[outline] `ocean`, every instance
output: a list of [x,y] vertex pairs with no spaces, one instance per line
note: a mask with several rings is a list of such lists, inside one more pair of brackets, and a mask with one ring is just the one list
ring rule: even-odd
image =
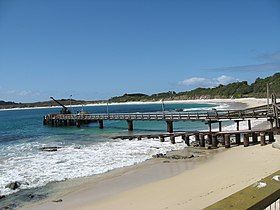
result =
[[[94,175],[106,172],[114,169],[139,163],[144,161],[150,158],[157,153],[166,153],[167,151],[180,149],[186,146],[184,143],[178,143],[173,145],[169,142],[160,142],[157,140],[150,139],[138,141],[136,140],[128,141],[130,140],[111,139],[111,136],[131,134],[127,130],[127,124],[123,121],[104,121],[104,129],[99,129],[97,124],[93,123],[80,128],[74,127],[51,127],[43,125],[43,116],[50,113],[57,113],[61,110],[58,108],[45,108],[43,109],[5,110],[0,111],[0,195],[8,195],[24,189],[29,189],[41,187],[51,182],[61,181],[69,179]],[[160,104],[133,104],[129,105],[109,105],[109,113],[125,113],[160,112],[162,108]],[[159,121],[152,122],[146,121],[134,121],[134,133],[157,133],[166,131],[166,123]],[[183,104],[165,103],[165,111],[172,111],[180,109],[187,111],[209,110],[220,105],[210,104]],[[207,129],[207,126],[202,122],[174,122],[174,131],[183,131],[190,130]],[[90,113],[107,113],[107,106],[87,106],[83,109]],[[21,185],[19,189],[14,190],[4,187],[8,184],[17,180]],[[42,151],[39,149],[46,146],[55,146],[62,147],[55,152]],[[71,107],[74,113],[81,109],[81,107]]]

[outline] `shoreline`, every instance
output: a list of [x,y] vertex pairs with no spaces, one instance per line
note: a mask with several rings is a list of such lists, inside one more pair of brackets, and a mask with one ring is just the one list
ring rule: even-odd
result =
[[[267,99],[263,98],[241,98],[239,99],[204,99],[184,100],[174,100],[164,101],[164,103],[175,104],[190,104],[194,103],[203,104],[215,104],[213,105],[224,103],[241,103],[249,105],[249,107],[251,107],[265,104]],[[61,106],[47,106],[43,107],[34,107],[14,108],[0,109],[0,111],[7,111],[22,110],[26,110],[47,109],[52,109],[61,108]],[[159,101],[148,101],[144,102],[138,101],[140,102],[129,102],[109,103],[109,107],[111,105],[133,105],[152,104],[160,104],[163,102]],[[70,106],[73,107],[83,107],[102,106],[107,106],[107,104],[105,103],[97,103],[95,104],[75,105]],[[70,105],[66,105],[67,108]]]
[[[101,191],[91,191],[90,194],[95,193],[95,198],[102,199],[122,193],[124,191],[129,190],[155,182],[159,180],[162,180],[176,176],[187,171],[191,170],[195,167],[200,167],[200,165],[204,163],[205,160],[201,160],[201,158],[196,158],[186,161],[186,163],[182,160],[170,161],[173,163],[163,163],[162,161],[155,158],[152,158],[145,161],[135,165],[114,169],[108,172],[96,175],[85,177],[77,178],[56,183],[50,183],[47,185],[54,187],[55,193],[50,195],[48,198],[35,202],[24,203],[22,207],[24,209],[29,209],[32,205],[35,209],[40,208],[41,210],[41,204],[48,203],[47,207],[48,206],[53,204],[52,200],[58,199],[62,196],[64,201],[64,197],[72,194],[78,192],[83,191],[89,185],[95,188],[99,186],[99,190],[100,190],[99,182],[104,183],[105,189],[109,189],[108,184],[117,185],[115,190],[108,194],[107,192]],[[214,154],[224,150],[221,148],[217,150],[212,150],[212,153],[207,155],[206,159],[213,158]],[[121,181],[122,185],[120,184],[116,184],[116,178],[124,176],[124,175],[128,177],[125,181],[123,180]],[[240,104],[241,103],[233,101],[228,106],[244,106],[244,103]],[[151,169],[151,166],[158,168],[158,171],[165,172],[164,176],[161,172],[159,176],[159,174]],[[142,170],[147,172],[142,172],[144,178],[137,175],[131,176],[134,172],[138,173]],[[187,151],[187,149],[183,149],[183,150],[168,152],[178,154],[183,153]],[[146,177],[148,173],[154,174],[148,177]],[[250,106],[251,104],[246,103],[246,106]],[[135,185],[135,178],[138,184]],[[171,169],[172,173],[169,173]]]

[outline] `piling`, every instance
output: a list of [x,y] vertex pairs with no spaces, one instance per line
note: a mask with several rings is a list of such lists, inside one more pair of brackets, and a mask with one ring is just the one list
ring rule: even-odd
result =
[[166,121],[167,125],[167,132],[172,133],[173,133],[173,121],[172,120],[168,120]]
[[231,147],[230,142],[230,134],[225,134],[225,148],[230,148]]
[[101,129],[105,128],[104,127],[103,120],[98,120],[100,130]]
[[165,139],[163,135],[160,135],[160,142],[164,142],[165,140]]
[[244,137],[243,141],[244,147],[248,147],[249,145],[249,134],[244,134],[244,135],[243,139]]
[[248,120],[248,130],[252,130],[251,125],[251,120]]
[[236,133],[235,136],[235,140],[237,145],[240,145],[241,141],[241,134],[240,133]]
[[185,135],[185,144],[187,144],[187,146],[190,146],[190,136],[189,135]]
[[222,121],[219,121],[219,132],[222,132]]
[[252,140],[253,144],[257,144],[258,142],[258,134],[255,132],[253,132],[252,135]]
[[217,135],[213,135],[212,138],[212,147],[216,148],[218,145],[218,141],[217,137],[219,137]]
[[205,138],[204,134],[199,134],[199,146],[201,147],[205,147]]
[[171,135],[170,138],[172,144],[175,144],[175,136],[173,135]]
[[270,143],[276,141],[274,139],[274,135],[273,131],[269,131],[268,133],[269,137],[269,141]]
[[133,121],[131,120],[127,120],[128,130],[129,131],[133,131]]
[[263,133],[260,133],[260,140],[261,146],[265,146],[266,145],[265,138],[265,133],[261,132]]

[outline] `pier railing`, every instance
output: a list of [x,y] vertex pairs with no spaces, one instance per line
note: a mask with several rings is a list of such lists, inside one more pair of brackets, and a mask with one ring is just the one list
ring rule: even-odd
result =
[[252,210],[271,209],[280,209],[280,170],[271,175],[250,186],[249,186],[242,190],[237,192],[222,200],[217,202],[210,206],[204,209],[207,210],[222,210],[226,209],[237,210],[248,209]]
[[253,112],[228,110],[226,111],[222,111],[200,112],[162,112],[140,113],[114,113],[106,114],[108,113],[92,114],[55,114],[47,115],[48,118],[54,119],[65,120],[69,119],[76,120],[170,120],[174,121],[195,120],[211,120],[234,119],[257,118],[267,118],[267,112],[264,110],[257,110]]

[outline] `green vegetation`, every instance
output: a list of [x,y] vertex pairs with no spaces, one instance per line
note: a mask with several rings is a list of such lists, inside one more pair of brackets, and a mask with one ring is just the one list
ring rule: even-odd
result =
[[[163,99],[166,100],[177,100],[200,99],[229,98],[255,97],[257,98],[266,97],[266,89],[268,82],[270,85],[270,89],[271,93],[275,93],[278,98],[280,97],[280,73],[277,73],[272,76],[263,79],[259,78],[256,79],[255,82],[250,85],[245,81],[232,83],[227,85],[220,85],[216,87],[212,88],[197,88],[193,90],[182,92],[177,93],[173,91],[164,92],[150,95],[139,93],[129,94],[127,93],[122,96],[112,97],[108,102],[119,102],[142,101],[158,101]],[[56,102],[50,101],[39,102],[31,103],[19,103],[0,101],[0,109],[7,108],[17,108],[34,107],[57,106]],[[71,103],[74,105],[89,104],[107,102],[106,100],[92,101],[76,100],[72,99]],[[67,99],[60,99],[59,102],[65,105],[69,105],[71,100]]]
[[267,83],[269,83],[271,92],[275,93],[278,98],[280,97],[280,73],[277,73],[272,76],[262,79],[258,78],[250,86],[247,81],[236,82],[226,85],[220,85],[216,87],[212,88],[197,88],[193,90],[189,91],[181,92],[177,93],[172,91],[150,95],[140,94],[127,94],[118,97],[114,97],[109,100],[111,102],[117,102],[140,101],[157,101],[162,99],[167,100],[172,100],[203,99],[226,98],[231,98],[254,97],[259,98],[266,97],[266,91]]

